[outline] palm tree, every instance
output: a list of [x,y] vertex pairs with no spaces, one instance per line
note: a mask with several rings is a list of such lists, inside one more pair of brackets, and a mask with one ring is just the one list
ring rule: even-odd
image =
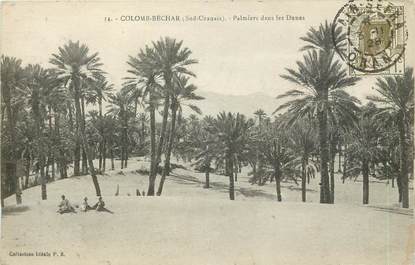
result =
[[335,111],[350,120],[354,120],[358,101],[357,99],[347,94],[343,89],[347,87],[355,84],[358,78],[352,77],[348,77],[345,69],[343,69],[339,61],[334,58],[334,51],[318,50],[314,49],[304,54],[302,62],[298,61],[297,64],[298,70],[287,69],[288,74],[280,76],[283,78],[297,85],[299,89],[293,89],[279,96],[278,99],[290,97],[295,98],[279,106],[275,112],[286,109],[292,114],[289,123],[292,123],[301,118],[308,116],[318,120],[321,163],[321,179],[320,202],[327,203],[331,202],[328,170],[329,154],[328,146],[327,142],[328,138],[328,118],[332,116]]
[[[286,147],[287,145],[287,136],[284,131],[280,130],[277,125],[278,117],[275,122],[264,128],[262,132],[255,135],[251,138],[251,142],[254,138],[254,142],[257,146],[256,156],[258,157],[258,163],[266,162],[269,168],[263,166],[259,167],[258,174],[262,178],[265,176],[270,176],[270,179],[274,178],[276,183],[276,189],[277,199],[279,202],[282,201],[281,187],[281,181],[283,177],[283,172],[286,171],[286,167],[291,160],[290,156]],[[259,138],[260,140],[255,140],[255,138]]]
[[141,91],[142,103],[148,105],[148,110],[150,114],[150,145],[151,161],[149,179],[149,185],[147,195],[153,196],[155,191],[156,168],[156,119],[155,112],[161,97],[161,93],[163,82],[160,74],[155,71],[153,66],[154,64],[152,57],[154,52],[150,47],[146,46],[144,50],[140,50],[137,57],[130,56],[127,62],[130,67],[128,73],[132,74],[132,77],[127,77],[124,86],[131,91],[137,89]]
[[60,178],[66,178],[67,176],[67,162],[65,149],[68,147],[68,143],[69,139],[65,137],[65,134],[61,132],[66,130],[65,129],[64,127],[62,131],[62,118],[64,118],[65,111],[64,107],[67,105],[63,104],[65,105],[58,105],[58,109],[56,109],[55,115],[54,119],[55,123],[56,146],[58,154],[58,161],[57,163],[58,169],[60,173]]
[[38,162],[41,179],[41,192],[42,200],[47,200],[47,194],[46,187],[47,177],[45,174],[45,167],[46,159],[44,154],[49,152],[47,151],[49,145],[46,138],[44,137],[45,133],[44,122],[47,117],[47,111],[48,97],[50,102],[52,97],[49,97],[54,88],[58,85],[49,70],[44,69],[39,65],[28,65],[25,69],[28,75],[28,81],[25,90],[25,98],[28,100],[27,105],[31,106],[32,113],[32,117],[35,122],[36,148],[36,151],[38,155]]
[[108,113],[114,117],[118,117],[121,128],[121,140],[120,138],[121,146],[121,168],[127,167],[128,151],[128,128],[129,126],[128,121],[131,116],[132,112],[131,107],[130,100],[128,96],[125,92],[121,90],[114,95],[110,95],[109,97],[111,105],[109,106]]
[[196,161],[194,164],[196,167],[198,169],[205,173],[205,183],[204,188],[210,188],[210,173],[212,169],[211,166],[212,162],[217,158],[215,153],[210,151],[209,145],[212,145],[214,139],[212,135],[208,132],[208,128],[210,127],[214,120],[213,116],[207,115],[209,116],[205,116],[201,122],[200,130],[198,134],[197,133],[198,137],[194,138],[188,142],[184,142],[184,145],[187,147],[191,146],[198,150],[198,152],[195,157]]
[[369,103],[369,104],[363,107],[359,122],[356,127],[348,132],[349,143],[348,146],[348,156],[352,165],[360,165],[351,168],[348,170],[350,174],[357,176],[362,172],[363,178],[363,204],[369,204],[369,183],[370,163],[377,161],[381,153],[380,144],[379,146],[380,132],[379,128],[373,118],[376,108],[374,105]]
[[165,155],[164,165],[163,169],[162,174],[158,188],[157,195],[160,196],[162,192],[164,183],[166,177],[170,172],[170,159],[173,146],[175,140],[177,115],[179,109],[186,105],[192,110],[201,115],[201,110],[197,106],[190,104],[184,103],[187,101],[200,100],[204,99],[204,98],[195,94],[197,88],[194,84],[189,84],[189,78],[184,76],[175,76],[173,90],[171,94],[171,123],[170,127],[169,138],[167,148]]
[[29,111],[25,110],[22,115],[20,119],[20,123],[22,128],[20,128],[21,132],[21,140],[23,147],[21,153],[21,157],[25,159],[24,166],[25,164],[25,177],[23,187],[23,189],[27,189],[29,187],[29,183],[30,171],[36,152],[35,144],[35,140],[36,136],[34,132],[36,131],[32,116]]
[[[165,37],[156,42],[153,42],[153,49],[150,55],[153,66],[153,70],[158,74],[161,74],[164,80],[164,87],[163,92],[164,102],[163,115],[159,141],[156,155],[156,159],[154,167],[153,174],[157,174],[157,170],[158,166],[161,161],[161,156],[166,136],[166,129],[169,113],[170,103],[174,86],[174,78],[179,75],[192,76],[196,75],[187,68],[187,67],[198,62],[193,59],[189,59],[192,53],[190,49],[182,47],[183,41],[178,42],[174,39],[167,37]],[[154,193],[150,193],[149,195],[154,195]]]
[[[57,77],[56,73],[51,69],[45,71],[47,75],[47,82],[43,88],[45,91],[43,102],[47,111],[48,127],[49,144],[47,170],[49,165],[51,165],[52,177],[52,181],[55,177],[55,158],[57,158],[56,163],[59,167],[63,164],[64,167],[66,167],[65,157],[60,143],[61,139],[59,131],[60,131],[60,115],[66,111],[66,103],[70,103],[67,98],[68,96],[62,84]],[[53,125],[52,120],[55,120]]]
[[[104,76],[99,76],[98,79],[90,84],[91,90],[87,91],[86,98],[86,104],[91,103],[93,104],[98,103],[99,115],[99,119],[102,120],[103,118],[102,110],[103,106],[103,101],[106,101],[108,96],[109,96],[114,87],[112,83],[111,85]],[[98,149],[99,151],[99,170],[105,173],[105,163],[106,143],[104,135],[105,135],[105,129],[104,122],[100,122],[99,131],[101,139]]]
[[240,161],[245,159],[245,156],[249,148],[248,144],[248,140],[250,136],[250,130],[253,125],[253,120],[247,120],[244,115],[238,113],[236,114],[221,112],[208,128],[208,132],[212,134],[215,139],[212,145],[209,147],[211,151],[217,154],[216,157],[218,157],[217,162],[224,162],[226,175],[229,177],[229,194],[230,200],[235,200],[234,183],[234,166],[238,164]]
[[[143,95],[143,91],[142,87],[134,85],[128,85],[124,87],[126,92],[127,93],[128,93],[131,99],[134,103],[134,117],[137,117],[138,111],[138,107],[140,104],[140,100],[142,99]],[[129,63],[132,61],[128,62]]]
[[91,103],[93,104],[98,103],[99,116],[101,119],[103,115],[102,113],[103,101],[106,101],[108,96],[110,95],[114,87],[114,85],[109,83],[104,76],[100,75],[101,76],[98,76],[97,80],[93,80],[90,84],[91,89],[86,93],[86,102],[87,104]]
[[412,68],[406,68],[403,76],[385,77],[377,79],[376,90],[381,96],[371,96],[367,98],[380,105],[380,111],[378,115],[389,114],[398,128],[399,134],[400,158],[400,174],[398,180],[402,202],[402,208],[409,208],[408,161],[408,153],[409,131],[411,131],[411,124],[413,120],[414,103],[413,98],[414,85],[413,70]]
[[85,125],[83,121],[81,109],[81,90],[82,88],[88,80],[95,80],[102,75],[100,60],[97,53],[90,55],[89,52],[89,48],[84,44],[80,45],[79,42],[74,42],[70,41],[62,47],[59,48],[59,52],[56,54],[52,54],[52,58],[50,59],[50,63],[56,66],[58,76],[63,82],[68,89],[72,89],[74,93],[74,100],[76,112],[76,119],[80,127],[80,136],[83,148],[86,154],[89,166],[89,171],[91,175],[97,196],[100,196],[101,192],[95,171],[91,154],[89,150],[88,142],[85,133]]
[[338,61],[333,61],[333,54],[327,56],[322,52],[313,51],[304,56],[304,62],[297,62],[298,71],[287,69],[289,75],[282,75],[283,78],[301,86],[302,89],[295,89],[277,97],[279,98],[292,97],[296,98],[280,106],[276,111],[287,109],[292,114],[289,123],[293,123],[296,120],[311,115],[312,119],[317,118],[318,122],[320,147],[321,165],[321,194],[320,199],[321,203],[327,203],[331,202],[328,173],[328,167],[329,155],[327,142],[328,134],[328,116],[332,116],[335,111],[350,119],[355,121],[355,113],[357,109],[356,103],[358,103],[357,99],[347,94],[343,89],[346,87],[354,85],[357,79],[352,77],[347,77],[346,71],[342,69]]
[[324,24],[319,25],[318,29],[311,27],[305,36],[299,38],[307,43],[299,51],[315,50],[319,50],[327,52],[331,52],[335,49],[343,53],[346,49],[347,34],[342,27],[337,24],[328,23],[326,19]]
[[311,176],[314,176],[317,170],[315,165],[309,161],[309,158],[315,149],[317,140],[315,129],[311,121],[306,118],[298,121],[290,128],[288,138],[289,145],[291,149],[295,155],[295,160],[293,160],[295,167],[299,167],[301,170],[301,172],[302,201],[305,202],[306,200],[306,189],[307,177],[308,179],[308,183]]
[[[89,93],[90,95],[91,87],[92,87],[91,83],[94,83],[95,80],[90,80],[86,79],[81,85],[80,94],[81,117],[82,126],[85,127],[86,125],[86,113],[87,97]],[[82,164],[81,166],[82,170],[82,174],[88,174],[88,163],[87,156],[85,148],[82,148]],[[100,78],[100,75],[97,75],[96,79]],[[94,157],[94,154],[90,156]]]
[[[18,108],[16,108],[15,101],[15,97],[16,89],[24,87],[25,77],[25,73],[21,66],[22,61],[13,57],[1,56],[1,90],[2,104],[4,101],[4,108],[2,107],[2,116],[4,109],[7,116],[7,126],[10,145],[10,150],[8,150],[8,155],[9,163],[8,164],[10,177],[14,184],[14,191],[16,195],[16,203],[21,204],[21,192],[16,173],[17,154],[15,149],[16,147],[16,125]],[[3,197],[4,193],[2,189],[1,203],[2,207],[4,206]]]
[[147,128],[149,120],[149,117],[146,112],[143,112],[138,115],[138,121],[140,124],[139,140],[139,144],[140,148],[145,149],[146,147],[146,141],[148,129]]
[[102,169],[101,167],[102,172],[105,172],[106,168],[106,156],[107,150],[106,152],[107,147],[109,148],[109,152],[111,163],[111,170],[115,170],[114,157],[114,150],[116,146],[116,143],[119,137],[117,134],[118,122],[116,118],[110,115],[105,114],[102,118],[98,120],[99,128],[102,127],[105,129],[101,130],[105,133],[104,134],[100,136],[103,138],[103,143],[104,143],[102,152],[103,160],[102,165]]
[[[255,154],[253,158],[252,156],[251,162],[253,178],[253,181],[258,181],[258,185],[262,185],[262,174],[263,170],[262,159],[260,159],[259,154],[259,149],[255,150]],[[261,134],[262,124],[262,120],[266,117],[266,113],[261,109],[259,109],[254,112],[255,117],[256,115],[258,119],[258,124],[257,129],[259,134]]]
[[258,117],[258,121],[259,127],[261,127],[263,118],[266,117],[266,113],[263,111],[265,110],[259,109],[255,111],[254,114],[254,115]]
[[392,116],[388,113],[383,113],[382,115],[376,114],[374,115],[381,133],[380,134],[381,150],[381,154],[379,158],[380,167],[378,167],[378,171],[380,176],[384,176],[388,181],[388,183],[391,178],[392,182],[392,188],[396,187],[395,186],[395,179],[398,180],[399,203],[402,201],[400,186],[400,158],[399,135],[399,131],[396,127]]

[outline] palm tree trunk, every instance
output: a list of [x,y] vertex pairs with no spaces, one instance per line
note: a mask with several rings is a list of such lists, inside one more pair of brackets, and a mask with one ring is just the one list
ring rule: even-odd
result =
[[43,155],[40,155],[39,162],[40,171],[41,183],[41,196],[42,200],[46,200],[47,198],[46,180],[45,171],[45,165],[44,167],[45,161],[43,160],[45,160]]
[[227,171],[229,178],[229,196],[230,200],[234,200],[235,198],[234,184],[233,167],[233,162],[232,155],[228,153],[226,160],[226,166],[228,173]]
[[205,168],[205,183],[204,188],[210,188],[210,163],[208,163],[210,162],[206,163]]
[[[99,170],[102,171],[102,162],[103,156],[102,151],[103,153],[102,141],[104,140],[101,140],[99,144]],[[99,115],[100,120],[102,121],[102,97],[98,97]],[[102,138],[103,136],[103,130],[101,125],[100,127],[100,134]]]
[[253,178],[254,182],[253,182],[254,184],[257,180],[257,176],[256,163],[258,162],[255,162],[257,161],[253,162],[252,169]]
[[75,145],[74,156],[74,176],[79,176],[81,174],[80,171],[80,163],[81,157],[80,153],[81,153],[80,141],[81,140],[77,139]]
[[255,163],[256,167],[255,172],[255,178],[258,182],[258,185],[261,186],[262,184],[262,178],[261,173],[262,175],[261,166],[261,162],[259,158],[259,152],[260,151],[256,150],[256,159]]
[[46,166],[46,173],[45,171],[46,177],[46,182],[49,182],[50,180],[49,168],[50,162],[50,156],[48,156],[45,162],[46,162],[45,168]]
[[22,202],[20,185],[18,185],[19,183],[18,178],[16,175],[17,162],[16,155],[16,142],[15,135],[16,137],[15,126],[15,118],[13,114],[12,106],[11,105],[11,101],[10,88],[1,88],[4,89],[3,95],[4,93],[4,102],[5,102],[8,121],[8,128],[10,139],[11,152],[10,153],[10,160],[12,160],[12,165],[13,169],[11,170],[11,174],[9,177],[12,179],[14,186],[16,198],[16,203],[19,204]]
[[169,176],[171,171],[171,156],[173,148],[175,142],[176,134],[176,124],[177,120],[176,119],[176,115],[173,115],[172,113],[172,118],[169,138],[169,142],[167,148],[167,153],[165,154],[165,158],[164,171],[167,176]]
[[31,160],[29,152],[26,155],[25,171],[25,175],[24,186],[23,184],[24,189],[27,189],[29,185],[30,171]]
[[53,138],[57,138],[56,137],[55,132],[52,128],[52,121],[51,110],[48,112],[50,113],[49,120],[49,126],[50,136],[55,136],[55,137],[52,137],[52,144],[50,150],[50,155],[51,173],[52,181],[56,180],[55,179],[55,149],[56,143]]
[[5,105],[1,105],[1,123],[0,124],[4,124],[4,120],[5,114],[6,105],[4,104]]
[[114,156],[113,147],[112,144],[110,149],[111,163],[111,170],[114,170],[115,169],[114,162]]
[[277,199],[280,203],[282,201],[281,190],[281,186],[280,171],[279,162],[276,162],[275,166],[274,164],[274,172],[276,183],[276,187]]
[[55,160],[53,156],[51,158],[51,178],[53,182],[55,179]]
[[[88,174],[88,160],[85,148],[85,145],[84,148],[80,149],[82,150],[82,164],[81,166],[82,170],[82,174]],[[82,117],[80,122],[82,123],[82,127],[85,128],[86,121],[85,116],[85,103],[84,98],[81,94],[80,98],[81,102],[81,113]],[[83,133],[85,133],[84,131]]]
[[[281,190],[281,178],[280,161],[277,159],[275,159],[274,162],[274,172],[276,184],[276,187],[277,199],[279,202],[282,201]],[[273,141],[274,147],[274,151],[277,153],[273,156],[275,157],[279,157],[281,151],[281,147],[279,141],[277,144],[276,140]]]
[[302,201],[305,202],[306,202],[306,174],[307,174],[306,170],[308,162],[308,158],[305,156],[304,155],[302,162],[302,184],[301,182],[302,190]]
[[55,132],[57,148],[57,171],[59,172],[60,178],[64,178],[64,172],[63,168],[66,168],[66,165],[64,161],[64,153],[61,147],[60,125],[60,113],[56,111],[54,120],[55,124]]
[[83,175],[88,174],[88,160],[85,148],[80,149],[82,150],[82,163],[81,167],[82,169],[82,173]]
[[[79,176],[80,174],[80,154],[81,150],[80,145],[79,128],[79,124],[78,119],[75,119],[75,139],[74,158],[74,176]],[[72,107],[69,103],[69,114],[70,128],[72,132],[73,130],[73,122]]]
[[122,170],[124,167],[124,148],[123,144],[121,144],[121,148],[120,153],[121,151],[120,156],[120,166]]
[[330,203],[330,189],[329,184],[328,165],[329,159],[327,139],[327,111],[323,110],[318,113],[319,130],[320,152],[321,161],[320,162],[321,167],[320,198],[320,203]]
[[52,182],[55,178],[55,165],[54,152],[53,148],[55,143],[53,142],[54,134],[52,127],[52,110],[51,106],[48,106],[48,116],[49,134],[49,138],[52,143],[49,147],[49,151],[48,162],[51,166],[51,176]]
[[330,193],[330,203],[334,204],[334,190],[335,186],[334,179],[334,170],[335,152],[335,144],[332,139],[330,142],[330,147],[329,151],[330,155]]
[[338,172],[341,173],[342,171],[342,166],[341,168],[342,162],[341,164],[342,150],[341,142],[339,139],[338,146],[338,154],[339,158],[338,165]]
[[234,165],[233,171],[234,173],[234,179],[236,183],[238,180],[238,174],[239,170],[238,169],[238,163],[237,159],[234,159],[233,163]]
[[120,118],[123,125],[122,133],[121,150],[121,157],[122,155],[121,163],[122,168],[126,168],[127,167],[128,151],[127,152],[128,144],[128,134],[127,136],[128,125],[127,114],[125,110],[124,115],[123,114]]
[[6,190],[5,191],[6,184],[5,182],[6,180],[2,173],[0,177],[1,179],[1,184],[0,182],[1,191],[0,195],[1,199],[1,208],[3,209],[5,205],[4,202]]
[[106,141],[107,140],[103,139],[102,148],[102,155],[101,155],[103,159],[102,166],[101,171],[102,169],[103,174],[105,172],[106,168]]
[[362,166],[363,184],[363,204],[368,204],[369,202],[369,165],[368,161],[364,160],[363,162],[362,160]]
[[400,154],[400,184],[401,188],[402,206],[404,208],[409,208],[409,197],[408,176],[407,150],[406,135],[406,130],[405,121],[403,117],[401,117],[399,126],[399,132],[400,138],[399,136]]
[[127,168],[128,162],[128,156],[129,158],[128,153],[128,146],[126,146],[125,149],[125,157],[124,164],[124,168]]
[[[159,164],[161,161],[162,149],[163,151],[165,137],[166,135],[166,131],[168,115],[170,104],[170,97],[167,92],[167,95],[165,96],[164,107],[162,123],[160,134],[159,143],[158,143],[156,159],[154,165],[154,169],[150,172],[154,175],[152,176],[154,183],[157,173]],[[150,195],[147,191],[147,196],[154,196],[154,190]]]
[[335,200],[335,186],[334,169],[334,157],[333,157],[330,162],[330,203],[332,203],[333,204]]
[[5,205],[4,203],[5,193],[5,180],[2,174],[1,177],[1,185],[0,183],[1,191],[1,195],[0,193],[1,201],[1,208],[3,209]]
[[144,117],[142,117],[141,122],[141,128],[140,143],[141,146],[144,146],[145,138],[146,137],[145,134],[145,121]]
[[[41,150],[37,150],[39,155],[38,160],[38,164],[40,172],[41,178],[41,196],[42,200],[46,200],[47,198],[46,182],[45,169],[45,158],[44,153],[45,153],[42,147],[41,146]],[[36,136],[39,141],[42,139],[42,134],[43,120],[40,113],[38,99],[38,95],[36,95],[32,101],[32,109],[34,118],[36,125]]]
[[342,181],[343,185],[345,182],[346,177],[347,179],[347,159],[348,161],[347,152],[347,144],[345,144],[344,154],[343,159],[343,170]]
[[150,149],[151,161],[150,168],[149,181],[149,185],[147,193],[147,196],[154,196],[155,184],[156,176],[156,172],[153,172],[157,169],[155,168],[156,160],[156,137],[155,116],[155,107],[152,101],[153,99],[151,93],[150,96],[150,145]]
[[63,149],[61,146],[60,124],[60,114],[61,113],[57,112],[55,118],[55,131],[57,138],[57,143],[59,147],[58,150],[59,156],[58,154],[59,166],[60,178],[67,178],[67,164],[64,150]]
[[101,192],[97,177],[95,171],[92,158],[90,152],[89,153],[89,148],[87,140],[85,133],[85,125],[82,121],[82,116],[80,100],[79,91],[79,83],[78,86],[75,86],[75,99],[76,115],[78,122],[79,125],[80,123],[80,133],[83,150],[85,150],[86,159],[87,159],[89,166],[89,170],[92,178],[96,193],[97,196],[101,196]]
[[401,178],[401,174],[399,171],[399,174],[396,179],[397,184],[398,188],[398,202],[401,203],[402,201],[402,191]]
[[98,167],[100,172],[101,170],[102,172],[102,161],[103,163],[102,152],[103,152],[102,149],[102,140],[99,144],[99,167]]
[[[42,150],[39,150],[38,165],[40,171],[41,187],[41,196],[42,200],[46,200],[47,198],[46,182],[45,169],[45,158]],[[36,135],[38,139],[41,139],[41,118],[38,110],[38,106],[34,106],[34,113],[36,124]]]
[[176,121],[177,107],[177,103],[173,103],[172,106],[172,113],[169,140],[167,150],[165,156],[164,167],[162,173],[162,177],[161,177],[157,193],[158,196],[160,196],[162,192],[166,176],[167,175],[169,175],[170,171],[170,160],[175,136],[176,128]]
[[125,118],[124,125],[125,123],[124,130],[124,142],[123,140],[124,148],[124,168],[127,168],[128,154],[128,119],[126,116]]
[[65,154],[63,150],[61,150],[61,164],[60,162],[61,166],[61,178],[67,178],[67,162]]

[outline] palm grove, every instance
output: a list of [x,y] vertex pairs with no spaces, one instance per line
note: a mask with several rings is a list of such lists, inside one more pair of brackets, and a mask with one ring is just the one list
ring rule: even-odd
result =
[[[122,87],[117,89],[109,82],[98,53],[91,52],[85,44],[69,41],[51,55],[48,69],[33,64],[23,65],[21,59],[5,56],[1,57],[1,83],[2,207],[6,196],[16,193],[16,203],[22,203],[22,190],[40,184],[42,200],[47,199],[47,184],[58,179],[90,174],[97,196],[101,194],[99,176],[117,168],[127,168],[130,157],[145,156],[150,159],[150,166],[144,173],[148,175],[147,196],[162,195],[166,178],[176,165],[170,161],[189,163],[195,170],[206,173],[205,189],[210,187],[210,173],[227,176],[229,183],[229,198],[235,200],[235,187],[242,168],[249,168],[249,181],[254,185],[275,185],[277,202],[283,200],[281,182],[292,181],[301,186],[302,202],[307,200],[307,186],[312,180],[320,183],[320,203],[335,203],[335,177],[341,176],[343,183],[362,176],[363,204],[369,204],[369,177],[391,181],[397,192],[397,199],[405,209],[409,207],[409,179],[413,177],[413,92],[414,88],[413,69],[407,68],[403,76],[378,78],[375,88],[377,96],[369,96],[367,104],[362,105],[360,101],[346,92],[345,88],[358,84],[359,78],[349,77],[343,63],[337,58],[332,41],[332,26],[326,23],[308,31],[302,39],[305,45],[300,48],[302,55],[295,69],[288,69],[280,76],[297,87],[277,97],[286,101],[270,116],[259,108],[250,118],[238,113],[221,112],[215,117],[201,115],[197,102],[205,99],[197,94],[197,87],[191,82],[196,76],[191,69],[198,61],[192,57],[192,51],[181,42],[168,37],[152,42],[127,59],[128,69]],[[341,39],[345,37],[340,28],[336,28],[334,38]],[[182,115],[184,107],[195,113],[186,117]]]

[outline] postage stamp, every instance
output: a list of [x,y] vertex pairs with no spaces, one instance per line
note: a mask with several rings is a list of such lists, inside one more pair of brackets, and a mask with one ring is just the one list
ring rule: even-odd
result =
[[[349,73],[352,75],[369,75],[378,74],[403,75],[405,67],[405,43],[408,36],[405,25],[405,17],[404,6],[380,0],[376,1],[369,0],[361,1],[357,1],[351,0],[339,10],[334,19],[333,24],[333,40],[337,52],[349,67]],[[345,31],[340,37],[334,33],[336,28],[341,28]]]

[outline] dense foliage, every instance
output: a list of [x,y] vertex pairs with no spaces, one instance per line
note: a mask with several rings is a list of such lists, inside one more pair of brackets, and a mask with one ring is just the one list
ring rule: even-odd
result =
[[[192,58],[192,52],[179,41],[166,37],[145,46],[134,56],[129,56],[127,62],[129,68],[122,87],[114,87],[109,81],[98,53],[91,53],[87,45],[69,41],[51,55],[49,68],[30,64],[24,65],[20,59],[6,56],[1,56],[1,104],[2,198],[15,193],[17,204],[21,202],[21,190],[36,185],[42,185],[41,199],[47,199],[47,183],[67,177],[90,174],[97,195],[101,194],[98,176],[117,167],[126,168],[131,156],[145,156],[150,159],[147,196],[162,195],[166,177],[172,170],[171,160],[189,162],[195,169],[206,173],[205,188],[209,188],[209,173],[215,173],[229,177],[229,198],[235,200],[235,186],[242,168],[249,168],[250,184],[260,186],[275,182],[277,200],[282,201],[281,181],[292,181],[301,186],[302,200],[306,201],[307,185],[312,181],[320,181],[320,203],[335,203],[335,160],[343,181],[363,176],[363,204],[369,203],[369,177],[397,181],[399,200],[405,208],[409,207],[408,192],[413,164],[413,92],[414,88],[413,69],[407,68],[403,76],[378,78],[376,85],[377,96],[368,97],[369,103],[362,105],[360,101],[347,93],[346,88],[359,82],[358,78],[348,76],[343,64],[336,57],[331,41],[331,25],[326,23],[317,29],[313,28],[301,39],[307,43],[301,50],[304,54],[296,69],[289,69],[281,77],[297,87],[277,97],[286,100],[271,116],[260,108],[249,117],[238,113],[221,112],[215,117],[203,116],[196,102],[203,100],[192,81],[196,76],[190,68],[198,61]],[[344,36],[336,30],[338,39]],[[186,116],[184,112],[195,112]],[[105,164],[108,158],[111,164]]]

